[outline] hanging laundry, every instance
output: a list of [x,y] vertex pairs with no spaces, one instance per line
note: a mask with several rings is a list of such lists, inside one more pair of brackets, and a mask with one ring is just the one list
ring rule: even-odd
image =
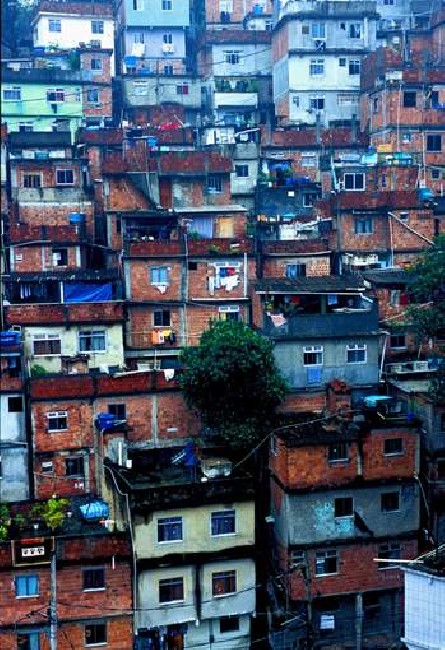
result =
[[175,374],[175,370],[170,368],[168,369],[163,369],[164,377],[166,381],[169,381],[173,379]]
[[167,285],[156,285],[156,287],[161,294],[165,294],[167,290]]
[[221,286],[225,287],[226,291],[230,291],[237,287],[239,283],[239,279],[238,276],[229,276],[221,280]]
[[279,327],[287,323],[287,319],[282,315],[284,314],[274,314],[267,312],[267,315],[271,318],[272,322],[275,327]]

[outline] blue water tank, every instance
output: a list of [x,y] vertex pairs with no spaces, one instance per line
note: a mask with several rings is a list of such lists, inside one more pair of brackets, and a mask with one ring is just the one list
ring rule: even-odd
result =
[[96,426],[101,430],[103,430],[111,427],[115,424],[116,420],[117,419],[115,415],[107,413],[101,413],[97,416],[96,421]]
[[20,345],[21,336],[20,332],[16,331],[2,331],[0,334],[0,343],[2,347],[15,346]]
[[69,221],[71,225],[81,225],[85,223],[86,216],[85,213],[83,213],[73,212],[69,214]]

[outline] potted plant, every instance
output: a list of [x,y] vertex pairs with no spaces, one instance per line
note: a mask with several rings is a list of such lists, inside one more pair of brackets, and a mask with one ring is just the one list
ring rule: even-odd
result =
[[51,497],[42,508],[42,518],[49,529],[53,530],[61,527],[66,516],[68,505],[69,503],[67,499]]

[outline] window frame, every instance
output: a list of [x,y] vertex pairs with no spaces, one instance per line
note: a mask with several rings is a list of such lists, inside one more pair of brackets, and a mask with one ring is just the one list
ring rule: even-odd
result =
[[[2,90],[2,101],[10,102],[17,102],[22,101],[22,90],[21,86],[12,86],[10,87],[4,87]],[[18,94],[18,97],[5,97],[5,93]]]
[[[102,72],[103,70],[103,59],[100,57],[91,57],[90,62],[90,70],[96,72]],[[94,61],[94,65],[93,67],[93,63]],[[98,67],[95,66],[98,65]]]
[[[324,359],[324,346],[318,345],[313,345],[309,346],[303,346],[303,367],[322,367]],[[315,361],[315,363],[310,363],[307,361],[305,361],[305,355],[317,355],[321,354],[321,361]]]
[[17,650],[40,650],[41,646],[40,641],[40,631],[27,631],[29,632],[21,631],[17,631],[16,636],[16,640],[17,644],[16,646]]
[[[75,181],[74,172],[73,168],[56,168],[56,186],[73,186]],[[71,173],[72,180],[70,183],[69,179]],[[63,176],[65,179],[64,181],[60,180]]]
[[314,76],[325,76],[325,58],[311,58],[309,62],[309,76],[313,77]]
[[[390,492],[381,492],[381,513],[389,513],[400,512],[400,490],[394,490]],[[397,507],[388,507],[388,503],[384,505],[384,501],[389,500],[397,496]]]
[[307,277],[307,263],[287,263],[285,269],[285,277],[289,279],[295,279],[299,277]]
[[243,55],[243,50],[233,49],[228,50],[223,50],[224,62],[225,65],[235,66],[235,65],[239,66],[242,65],[241,63]]
[[[164,265],[160,266],[149,266],[149,282],[151,286],[169,286],[169,267]],[[159,280],[156,280],[156,275],[159,275]],[[166,279],[162,279],[161,276],[165,276]]]
[[335,519],[340,519],[349,518],[354,516],[354,501],[353,497],[348,496],[346,497],[338,497],[334,499],[334,515]]
[[[15,598],[18,599],[40,597],[40,593],[39,574],[25,574],[23,575],[16,575],[14,578],[14,582]],[[17,588],[19,583],[25,586],[24,591],[27,593],[19,594]],[[31,580],[35,581],[36,591],[31,592]]]
[[[406,333],[400,334],[399,334],[394,333],[390,334],[390,349],[406,349]],[[403,336],[403,343],[401,346],[400,343]],[[393,339],[395,340],[393,343]]]
[[65,100],[65,93],[64,89],[60,88],[51,88],[46,90],[46,98],[48,103],[63,103]]
[[90,22],[91,33],[94,34],[98,34],[103,35],[104,33],[104,21],[100,19],[92,19]]
[[[212,572],[211,577],[212,598],[221,598],[238,593],[237,592],[237,569],[230,569],[222,571]],[[223,591],[219,590],[222,588],[218,585],[222,585]]]
[[[327,457],[328,463],[349,462],[350,458],[349,453],[349,443],[344,441],[337,442],[328,444],[328,453]],[[333,450],[338,450],[336,452]]]
[[326,106],[325,97],[326,96],[321,96],[315,95],[309,97],[309,110],[318,111],[324,111]]
[[405,90],[404,92],[403,90],[402,107],[405,108],[416,108],[417,106],[417,92],[415,91],[409,90]]
[[[345,191],[363,191],[366,189],[365,176],[364,172],[344,172],[343,177],[343,185]],[[358,178],[361,178],[362,185],[357,186],[357,182]],[[347,187],[347,182],[349,185],[349,179],[352,179],[353,181],[351,186]]]
[[[165,605],[169,605],[173,603],[179,603],[185,601],[185,581],[183,576],[176,577],[159,579],[158,584],[158,599],[161,606]],[[180,587],[182,593],[181,597],[177,598],[173,598],[165,599],[161,598],[161,590],[166,589]]]
[[[86,91],[86,100],[88,104],[96,104],[100,102],[100,93],[99,88],[87,88]],[[94,98],[92,98],[92,93],[94,93]]]
[[230,615],[226,616],[219,616],[219,634],[227,634],[235,632],[239,632],[240,626],[240,617],[237,615]]
[[[399,456],[404,455],[403,440],[400,436],[396,438],[384,438],[384,447],[383,452],[385,456]],[[397,448],[396,450],[390,450],[391,446],[396,446],[394,443],[399,443],[400,441],[400,445],[397,444]]]
[[[101,566],[102,567],[82,567],[82,590],[87,592],[100,591],[105,591],[106,587],[105,578],[105,567]],[[98,582],[100,584],[93,584],[93,586],[86,586],[86,576],[90,575],[94,578],[90,583],[94,583]],[[100,576],[101,580],[96,580],[97,576]]]
[[[339,572],[340,556],[337,549],[328,549],[324,551],[319,551],[315,553],[315,577],[322,577],[332,575],[338,575]],[[335,560],[335,571],[327,571],[327,562],[333,561],[331,560]],[[323,568],[326,570],[320,571],[318,570],[321,560],[323,560]]]
[[117,420],[126,420],[127,418],[127,411],[126,404],[124,403],[109,403],[107,409],[108,413],[115,416]]
[[[57,18],[48,18],[48,32],[53,33],[61,33],[62,31],[62,23],[61,19]],[[58,27],[57,29],[51,28],[55,26]]]
[[354,235],[368,235],[373,234],[374,230],[374,222],[373,217],[362,217],[356,216],[354,222]]
[[[227,510],[222,510],[211,512],[210,517],[210,534],[211,538],[216,538],[223,537],[232,536],[236,535],[236,513],[235,509],[225,509]],[[233,525],[233,529],[228,532],[214,532],[214,523],[221,521],[222,519],[226,524],[226,521],[230,521]]]
[[212,174],[207,177],[207,185],[206,183],[207,190],[213,193],[218,194],[222,193],[223,189],[223,183],[221,175]]
[[[346,345],[345,354],[345,360],[347,365],[359,365],[367,363],[367,344],[356,344],[350,344]],[[363,353],[363,358],[358,358],[359,353]],[[350,354],[352,355],[350,358]]]
[[171,321],[172,323],[171,314],[171,310],[163,308],[158,308],[153,311],[153,327],[171,327]]
[[[52,411],[46,412],[47,424],[47,430],[49,433],[67,431],[68,429],[68,410],[61,410],[59,411]],[[62,424],[64,420],[64,426],[50,426],[50,421],[61,421]]]
[[[101,645],[105,645],[108,643],[107,632],[107,625],[106,621],[100,622],[89,622],[84,624],[84,634],[85,646],[88,647]],[[87,629],[96,630],[95,637],[97,634],[97,630],[103,627],[103,637],[100,641],[96,638],[92,642],[87,641]]]
[[[387,542],[378,546],[377,559],[393,559],[396,561],[401,558],[401,552],[402,550],[400,542]],[[388,563],[378,563],[378,569],[381,570],[398,568],[397,562],[393,563]],[[397,555],[393,555],[394,552]]]
[[[89,330],[79,330],[77,334],[77,344],[79,353],[94,354],[107,354],[108,348],[107,329],[91,329]],[[100,349],[88,348],[82,346],[81,342],[85,342],[85,340],[90,339],[90,346],[93,338],[99,338],[103,339],[104,347]]]
[[176,94],[180,96],[188,96],[190,88],[188,82],[182,82],[176,85]]
[[442,152],[442,134],[427,134],[426,151],[428,152]]
[[[29,189],[42,189],[42,177],[41,173],[37,172],[38,173],[31,172],[33,173],[23,173],[23,181],[22,187]],[[32,183],[29,182],[33,179]],[[35,183],[37,179],[37,185]]]
[[161,0],[161,10],[164,11],[173,11],[173,0]]
[[[242,164],[234,164],[234,170],[236,178],[249,178],[249,168],[248,164],[240,163]],[[242,173],[245,172],[247,173]]]
[[362,27],[361,23],[350,23],[349,26],[348,34],[348,38],[351,40],[358,40],[362,39]]
[[[74,455],[72,456],[65,457],[65,476],[73,478],[85,478],[85,457],[82,455]],[[68,463],[72,463],[74,467],[70,468],[70,472],[68,472]],[[81,471],[72,471],[73,469],[76,470],[81,469]]]
[[[61,356],[62,352],[62,340],[60,334],[55,334],[43,333],[41,334],[34,334],[32,338],[32,356],[36,357],[45,356],[55,356],[53,357]],[[40,352],[41,351],[36,352],[36,343],[43,343],[48,344],[48,351]],[[54,344],[60,351],[54,351],[51,349]]]
[[348,64],[348,72],[349,76],[356,76],[361,74],[361,60],[359,59],[349,59]]
[[[10,413],[22,413],[24,409],[23,402],[23,396],[19,395],[9,395],[7,398],[7,412]],[[17,408],[18,404],[20,399],[20,408]],[[15,407],[11,409],[11,403]]]
[[[172,517],[161,517],[157,518],[157,544],[163,544],[182,543],[184,540],[184,521],[182,516],[176,516]],[[169,533],[169,526],[175,527],[170,530],[175,530],[178,525],[180,532],[180,537],[174,538],[169,537],[171,531]],[[163,540],[160,536],[164,536]],[[161,530],[163,534],[161,535]]]

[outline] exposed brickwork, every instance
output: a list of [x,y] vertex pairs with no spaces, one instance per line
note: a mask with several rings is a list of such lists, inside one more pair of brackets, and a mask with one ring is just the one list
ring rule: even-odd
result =
[[77,323],[103,323],[120,322],[122,319],[122,303],[117,303],[110,302],[106,303],[53,304],[12,305],[5,308],[6,323],[10,325],[56,324]]

